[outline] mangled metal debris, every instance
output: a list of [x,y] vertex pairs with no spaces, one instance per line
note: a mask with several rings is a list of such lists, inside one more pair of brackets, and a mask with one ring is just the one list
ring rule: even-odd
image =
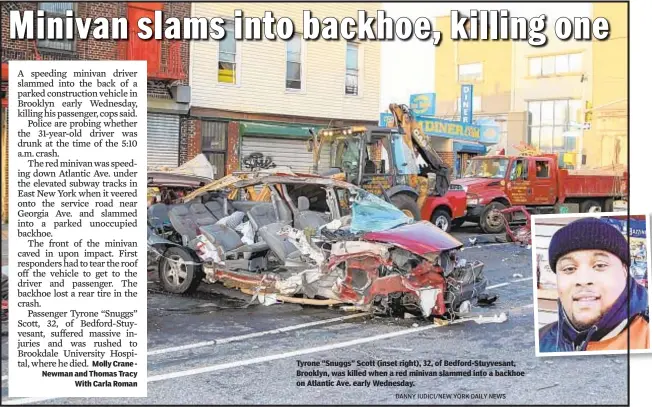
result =
[[[283,302],[345,306],[357,310],[385,314],[402,315],[406,312],[425,317],[444,317],[467,313],[478,302],[491,303],[497,298],[484,295],[487,283],[481,262],[459,258],[463,244],[429,222],[415,222],[391,204],[372,194],[339,180],[305,175],[267,175],[217,181],[190,194],[185,202],[164,207],[150,207],[150,246],[158,263],[161,285],[171,292],[181,293],[194,290],[200,282],[220,283],[256,297],[261,304],[268,305]],[[239,200],[238,190],[267,189],[269,200]]]

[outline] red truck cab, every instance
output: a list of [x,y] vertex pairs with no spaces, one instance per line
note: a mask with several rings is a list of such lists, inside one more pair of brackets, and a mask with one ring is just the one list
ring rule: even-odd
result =
[[467,195],[467,212],[463,220],[478,223],[485,233],[499,233],[505,230],[504,220],[498,211],[510,206],[521,205],[526,207],[530,213],[555,213],[557,204],[570,203],[579,204],[579,212],[613,211],[613,201],[626,197],[626,172],[593,170],[587,171],[572,171],[559,168],[557,156],[544,154],[535,156],[511,156],[499,155],[476,157],[472,159],[463,177],[452,182],[450,190],[463,190]]

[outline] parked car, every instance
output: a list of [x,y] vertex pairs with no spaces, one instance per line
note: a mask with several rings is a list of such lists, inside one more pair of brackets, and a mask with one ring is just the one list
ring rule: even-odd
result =
[[[149,208],[149,244],[163,288],[172,293],[186,293],[195,290],[201,282],[222,284],[265,299],[322,304],[347,304],[357,309],[385,314],[407,312],[428,317],[445,317],[467,312],[473,304],[495,301],[484,293],[487,283],[483,273],[484,263],[477,261],[466,261],[458,256],[463,244],[428,221],[416,221],[392,204],[373,194],[346,182],[324,177],[303,175],[255,175],[244,179],[230,178],[216,181],[187,196],[182,202],[173,205],[155,204]],[[244,197],[251,190],[268,190],[268,200],[251,200]]]

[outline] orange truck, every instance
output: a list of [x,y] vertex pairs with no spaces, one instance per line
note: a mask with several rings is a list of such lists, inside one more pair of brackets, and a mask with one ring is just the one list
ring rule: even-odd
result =
[[509,206],[524,206],[530,214],[559,213],[561,204],[576,204],[580,212],[612,212],[615,200],[627,200],[627,172],[623,170],[568,170],[559,167],[558,158],[553,154],[538,154],[533,155],[515,156],[497,155],[472,158],[464,175],[451,183],[450,190],[463,190],[467,196],[465,217],[453,221],[459,225],[466,221],[478,223],[484,233],[502,233],[505,229],[505,220],[500,212]]

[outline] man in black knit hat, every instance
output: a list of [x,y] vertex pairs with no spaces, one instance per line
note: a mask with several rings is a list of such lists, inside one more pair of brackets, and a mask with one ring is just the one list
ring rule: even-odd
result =
[[627,329],[630,331],[630,349],[649,349],[648,304],[647,290],[629,275],[629,249],[627,239],[613,226],[596,218],[586,218],[572,222],[559,230],[553,235],[548,250],[549,264],[557,279],[558,303],[558,321],[547,325],[539,330],[539,352],[557,352],[607,350],[627,350]]

